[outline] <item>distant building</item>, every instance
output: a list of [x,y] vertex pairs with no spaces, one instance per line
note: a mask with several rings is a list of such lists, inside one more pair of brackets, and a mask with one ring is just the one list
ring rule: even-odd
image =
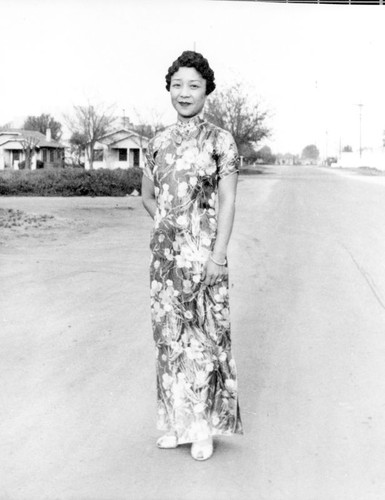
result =
[[[121,168],[126,169],[134,167],[138,167],[143,168],[144,162],[144,155],[148,145],[149,139],[133,131],[123,128],[106,135],[95,144],[93,155],[93,169],[105,168],[110,169]],[[85,168],[89,170],[90,166],[89,160],[85,157]]]
[[302,158],[299,160],[299,164],[305,166],[311,165],[312,166],[317,166],[320,162],[321,161],[317,159],[307,158]]
[[379,148],[364,148],[361,155],[357,152],[341,152],[336,162],[331,165],[332,167],[341,168],[372,168],[384,172],[385,170],[385,152],[383,148],[377,147]]
[[276,156],[275,164],[280,165],[295,165],[299,163],[298,155],[296,155],[289,153],[282,154],[278,153]]
[[30,169],[34,170],[37,168],[54,168],[63,167],[64,163],[64,146],[59,142],[52,140],[50,128],[45,135],[36,131],[17,129],[7,129],[5,130],[0,130],[0,170],[8,169],[17,170],[25,167],[26,153],[26,145],[29,144],[31,148]]

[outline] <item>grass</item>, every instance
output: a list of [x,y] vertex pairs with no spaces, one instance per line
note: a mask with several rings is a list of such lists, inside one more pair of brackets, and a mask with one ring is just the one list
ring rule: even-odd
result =
[[246,165],[240,168],[240,175],[260,175],[265,173],[266,169],[266,165],[259,165],[261,164],[256,165],[252,164],[254,165]]
[[10,229],[15,229],[21,227],[23,228],[28,227],[39,227],[43,224],[54,218],[53,216],[49,215],[30,215],[20,210],[8,209],[0,209],[0,227]]
[[364,175],[379,176],[384,176],[385,174],[385,172],[372,167],[358,167],[359,173],[360,173]]

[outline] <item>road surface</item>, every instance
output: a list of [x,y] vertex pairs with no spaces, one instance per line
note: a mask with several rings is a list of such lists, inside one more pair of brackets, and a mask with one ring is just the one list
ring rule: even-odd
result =
[[0,279],[1,328],[0,347],[0,500],[383,500],[385,496],[385,186],[382,181],[311,167],[270,167],[264,175],[240,177],[236,221],[229,254],[230,267],[233,349],[239,370],[240,398],[245,436],[217,439],[214,457],[204,464],[192,460],[186,445],[174,450],[158,450],[155,446],[155,371],[149,313],[148,268],[150,222],[137,198],[0,198],[0,207],[53,215],[52,223],[2,231]]

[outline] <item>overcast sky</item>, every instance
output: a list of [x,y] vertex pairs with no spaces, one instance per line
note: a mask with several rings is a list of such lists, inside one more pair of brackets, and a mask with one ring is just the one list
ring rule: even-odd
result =
[[164,76],[171,62],[184,50],[194,48],[207,57],[215,72],[218,89],[238,79],[246,83],[252,95],[260,100],[270,112],[269,124],[274,131],[269,143],[275,152],[300,152],[308,143],[316,143],[323,153],[335,154],[340,144],[359,147],[359,103],[363,103],[362,112],[362,146],[381,147],[385,121],[385,76],[383,57],[385,42],[385,6],[375,6],[266,4],[254,2],[179,0],[174,2],[133,0],[0,0],[0,37],[1,59],[0,96],[0,125],[13,120],[17,126],[24,116],[50,113],[61,121],[62,113],[69,112],[74,104],[101,102],[115,104],[117,113],[135,117],[134,109],[146,117],[155,109],[166,123],[172,123],[175,118],[164,84]]

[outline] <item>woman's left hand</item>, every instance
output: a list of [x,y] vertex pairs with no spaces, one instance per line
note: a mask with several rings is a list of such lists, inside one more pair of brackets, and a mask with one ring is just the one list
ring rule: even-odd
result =
[[227,276],[227,269],[225,265],[218,265],[214,263],[211,259],[208,259],[203,270],[202,275],[202,279],[203,283],[207,285],[212,286],[216,284],[220,284]]

